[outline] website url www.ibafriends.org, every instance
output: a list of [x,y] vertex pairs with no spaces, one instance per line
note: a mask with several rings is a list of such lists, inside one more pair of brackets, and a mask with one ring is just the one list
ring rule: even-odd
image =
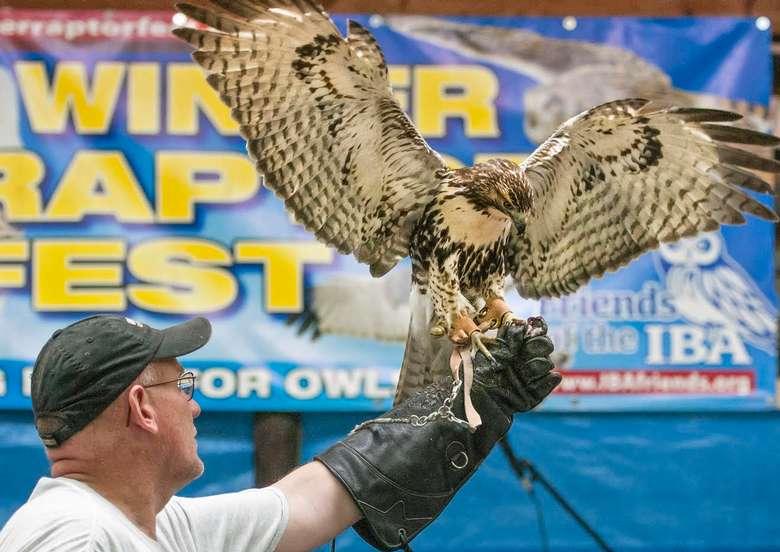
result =
[[755,389],[755,376],[753,372],[716,370],[684,371],[620,370],[588,371],[563,371],[563,380],[555,392],[561,394],[695,394],[743,396],[751,394]]

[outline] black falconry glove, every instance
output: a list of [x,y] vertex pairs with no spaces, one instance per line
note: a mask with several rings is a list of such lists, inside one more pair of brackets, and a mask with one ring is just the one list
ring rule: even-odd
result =
[[[554,345],[546,334],[547,326],[542,318],[529,318],[526,324],[508,327],[490,349],[496,363],[492,363],[478,352],[474,360],[474,381],[471,391],[471,399],[483,422],[475,431],[465,420],[462,380],[450,385],[432,384],[382,416],[359,425],[345,438],[317,457],[345,485],[364,516],[353,528],[371,545],[381,550],[392,550],[404,547],[423,529],[435,519],[510,428],[514,413],[528,411],[538,405],[561,381],[561,375],[552,371],[553,365],[549,357]],[[438,357],[435,362],[449,362]]]

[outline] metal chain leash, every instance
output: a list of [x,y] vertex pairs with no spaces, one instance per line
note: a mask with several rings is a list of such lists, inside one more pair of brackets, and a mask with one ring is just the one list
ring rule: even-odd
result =
[[470,429],[468,422],[456,416],[452,409],[452,405],[456,397],[462,386],[462,381],[459,380],[454,383],[450,396],[445,399],[440,407],[429,414],[423,416],[411,415],[407,417],[391,418],[377,418],[363,422],[355,426],[350,433],[350,435],[372,424],[399,423],[405,423],[417,427],[422,427],[431,422],[438,419],[451,422]]

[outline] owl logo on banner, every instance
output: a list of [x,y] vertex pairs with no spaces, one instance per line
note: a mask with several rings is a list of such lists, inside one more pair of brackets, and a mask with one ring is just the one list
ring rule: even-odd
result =
[[728,255],[725,241],[719,232],[710,232],[672,244],[662,244],[654,256],[657,270],[664,281],[677,313],[691,323],[704,326],[731,330],[745,341],[769,353],[774,352],[775,344],[777,310],[752,279],[736,261]]

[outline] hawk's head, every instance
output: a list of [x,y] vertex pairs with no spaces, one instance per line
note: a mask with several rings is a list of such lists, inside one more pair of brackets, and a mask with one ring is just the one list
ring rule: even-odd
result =
[[495,209],[510,218],[521,233],[525,227],[525,216],[531,209],[533,202],[533,194],[525,176],[516,163],[503,159],[492,159],[485,163],[476,164],[472,167],[457,170],[459,183],[467,189],[466,195],[478,208],[490,208]]

